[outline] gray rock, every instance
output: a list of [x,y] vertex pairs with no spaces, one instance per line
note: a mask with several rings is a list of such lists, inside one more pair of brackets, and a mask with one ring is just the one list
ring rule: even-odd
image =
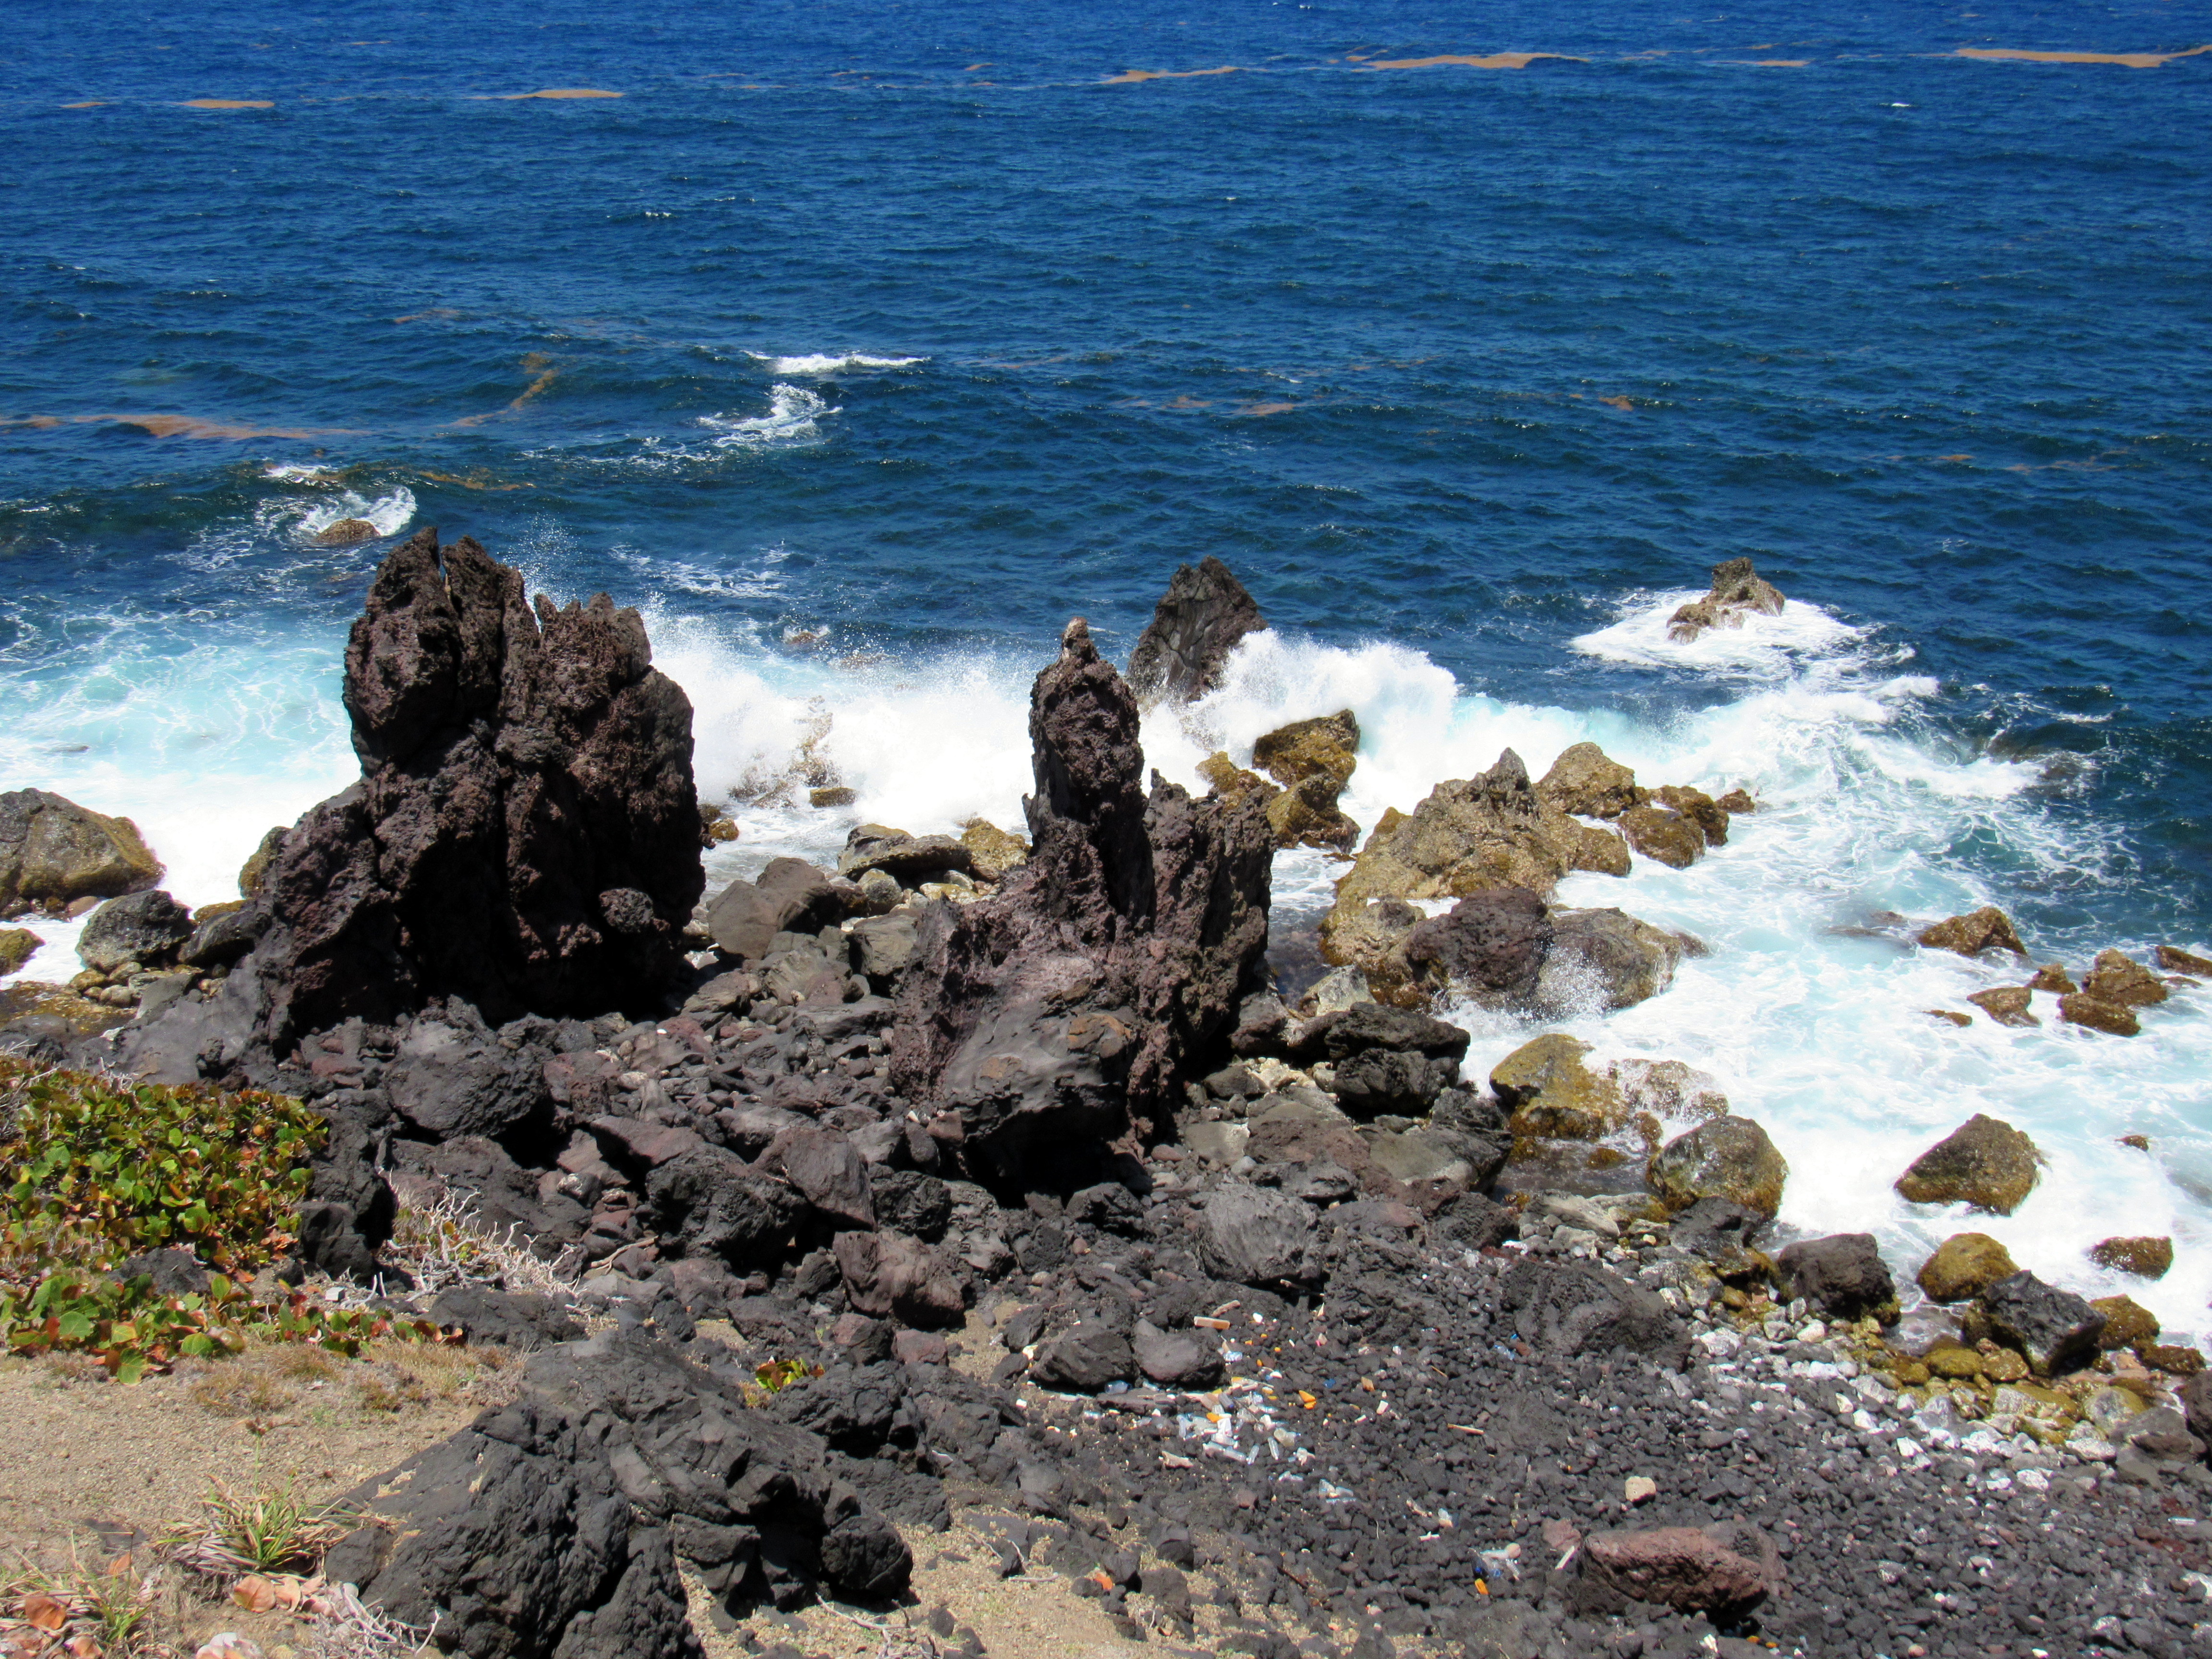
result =
[[1029,1370],[1030,1377],[1044,1386],[1071,1392],[1097,1393],[1111,1382],[1127,1380],[1135,1374],[1136,1362],[1129,1339],[1106,1324],[1084,1323],[1041,1345]]
[[1433,1182],[1463,1187],[1474,1182],[1474,1168],[1443,1138],[1414,1131],[1374,1134],[1368,1146],[1373,1164],[1397,1181],[1408,1184]]
[[553,1344],[580,1340],[586,1332],[562,1307],[543,1296],[498,1291],[475,1286],[460,1286],[443,1292],[432,1302],[428,1316],[441,1328],[459,1328],[471,1345],[503,1346],[520,1353],[530,1353]]
[[1194,1330],[1166,1332],[1142,1319],[1135,1324],[1132,1342],[1136,1365],[1148,1379],[1163,1387],[1188,1389],[1206,1389],[1220,1385],[1227,1372],[1218,1346]]
[[1180,702],[1193,700],[1211,688],[1231,653],[1246,634],[1267,627],[1255,602],[1224,562],[1210,555],[1195,566],[1178,566],[1130,657],[1127,679],[1140,701]]
[[1244,1123],[1222,1121],[1202,1121],[1184,1125],[1182,1129],[1182,1146],[1210,1164],[1226,1168],[1243,1157],[1252,1133]]
[[178,953],[179,962],[200,969],[234,963],[248,954],[271,924],[266,909],[250,904],[242,908],[223,914],[197,927]]
[[1143,1231],[1144,1214],[1141,1201],[1126,1187],[1111,1182],[1095,1184],[1071,1194],[1065,1209],[1067,1220],[1125,1235],[1134,1235]]
[[864,918],[847,929],[854,969],[873,982],[889,980],[902,973],[913,960],[917,946],[918,933],[912,913],[896,909],[888,914]]
[[2105,1316],[2078,1295],[2052,1287],[2024,1269],[1984,1289],[1977,1304],[1995,1340],[2020,1351],[2038,1376],[2047,1376],[2094,1363],[2099,1352],[2098,1341],[2106,1322]]
[[680,1241],[686,1255],[718,1257],[741,1269],[763,1264],[778,1256],[806,1212],[806,1200],[789,1183],[756,1171],[732,1152],[703,1145],[653,1168],[647,1180],[647,1216],[658,1234]]
[[811,1127],[793,1132],[783,1146],[778,1164],[781,1174],[833,1227],[872,1229],[877,1224],[867,1164],[849,1138],[835,1131]]
[[548,1100],[544,1071],[552,1051],[539,1042],[526,1041],[511,1048],[491,1031],[469,1004],[455,1000],[446,1004],[441,1012],[426,1012],[410,1024],[383,1080],[394,1108],[416,1128],[432,1138],[501,1135],[524,1122]]
[[705,921],[718,948],[731,956],[750,961],[767,955],[776,935],[786,933],[815,933],[845,918],[859,892],[848,884],[834,883],[827,872],[799,859],[781,858],[772,860],[753,882],[736,882],[715,897]]
[[1700,1255],[1711,1256],[1752,1245],[1770,1224],[1771,1218],[1723,1197],[1703,1197],[1672,1218],[1671,1240],[1679,1248]]
[[[850,844],[839,860],[839,874],[856,880],[870,872],[882,871],[909,886],[946,870],[969,872],[975,864],[973,851],[958,839],[943,834],[918,836],[898,835]],[[859,837],[862,831],[856,828],[853,836]]]
[[951,1219],[951,1206],[948,1184],[939,1177],[915,1170],[872,1170],[869,1175],[878,1224],[933,1243],[943,1237]]
[[963,1323],[965,1309],[964,1289],[950,1261],[936,1249],[899,1233],[885,1231],[872,1233],[848,1231],[836,1236],[834,1255],[852,1307],[876,1317],[893,1316],[918,1329],[951,1327]]
[[190,913],[165,891],[157,890],[129,894],[106,902],[91,913],[76,945],[78,956],[90,968],[108,974],[132,961],[148,966],[168,961],[194,936]]
[[1551,917],[1553,936],[1536,981],[1535,1001],[1540,1008],[1554,1012],[1598,1012],[1630,1006],[1658,994],[1669,987],[1680,961],[1703,950],[1695,941],[1613,908],[1553,911]]
[[1832,1316],[1851,1320],[1895,1310],[1897,1297],[1893,1280],[1870,1234],[1856,1233],[1800,1241],[1785,1247],[1776,1258],[1777,1273],[1789,1297],[1803,1299]]
[[1376,1049],[1355,1054],[1336,1064],[1332,1089],[1348,1112],[1368,1117],[1389,1114],[1418,1115],[1427,1112],[1438,1093],[1458,1080],[1459,1061],[1455,1058],[1432,1058],[1419,1054]]
[[1206,1200],[1198,1221],[1199,1255],[1208,1270],[1218,1276],[1258,1286],[1274,1283],[1311,1284],[1321,1277],[1321,1266],[1315,1249],[1316,1224],[1311,1210],[1294,1199],[1232,1181],[1216,1189]]
[[1601,1354],[1625,1347],[1678,1370],[1686,1361],[1688,1346],[1687,1329],[1657,1294],[1589,1264],[1570,1262],[1557,1265],[1526,1259],[1508,1270],[1500,1283],[1501,1305],[1524,1340],[1553,1355]]

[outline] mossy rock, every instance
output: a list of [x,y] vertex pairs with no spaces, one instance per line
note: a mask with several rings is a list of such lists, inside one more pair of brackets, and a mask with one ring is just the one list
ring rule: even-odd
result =
[[1959,1346],[1946,1345],[1932,1348],[1924,1358],[1925,1365],[1932,1376],[1955,1380],[1971,1380],[1981,1376],[1983,1370],[1983,1356],[1974,1349]]
[[0,975],[10,975],[21,970],[40,947],[40,938],[31,930],[21,928],[0,929]]
[[2154,1316],[2124,1295],[2094,1299],[2089,1305],[2106,1316],[2106,1326],[2099,1340],[2099,1346],[2107,1352],[2132,1348],[2141,1344],[2155,1343],[2160,1333],[2160,1324]]
[[1788,1172],[1788,1164],[1760,1126],[1747,1119],[1729,1115],[1701,1124],[1663,1146],[1651,1159],[1647,1170],[1647,1183],[1671,1211],[1685,1210],[1704,1197],[1721,1197],[1771,1218],[1778,1209]]
[[1910,1202],[1938,1204],[1960,1202],[1987,1212],[2009,1216],[2028,1195],[2039,1176],[2041,1158],[2031,1139],[2011,1125],[1978,1113],[1952,1134],[1921,1155],[1895,1183],[1895,1189]]
[[1490,1075],[1492,1089],[1510,1115],[1509,1127],[1516,1138],[1596,1140],[1623,1127],[1627,1116],[1624,1097],[1610,1078],[1590,1072],[1583,1061],[1589,1046],[1570,1036],[1553,1032],[1530,1041],[1501,1060]]
[[2101,1241],[2089,1249],[2089,1259],[2100,1267],[2154,1280],[2160,1279],[2172,1268],[2174,1255],[2172,1239],[2166,1237],[2116,1237]]
[[1985,1234],[1970,1231],[1948,1237],[1923,1265],[1917,1276],[1919,1285],[1930,1299],[1941,1303],[1957,1303],[1972,1298],[1986,1287],[2020,1271],[2002,1243]]

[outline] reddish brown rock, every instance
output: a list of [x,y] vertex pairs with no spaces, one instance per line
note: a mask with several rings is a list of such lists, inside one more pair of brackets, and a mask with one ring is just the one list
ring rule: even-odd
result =
[[1712,568],[1712,586],[1707,594],[1680,608],[1668,621],[1669,641],[1686,644],[1712,628],[1741,629],[1750,614],[1779,615],[1787,603],[1779,590],[1757,575],[1750,558],[1736,558]]
[[1727,1528],[1669,1527],[1593,1534],[1583,1541],[1586,1571],[1617,1592],[1638,1601],[1668,1606],[1682,1613],[1738,1611],[1753,1607],[1779,1588],[1779,1562],[1753,1559],[1732,1547]]
[[2024,958],[2028,955],[2008,917],[1995,906],[1984,906],[1972,912],[1948,918],[1920,932],[1916,941],[1923,946],[1950,951],[1970,957],[1989,950],[2003,950]]
[[2111,1035],[2131,1036],[2140,1034],[2141,1024],[2132,1006],[2104,1000],[2084,992],[2059,996],[2059,1012],[2061,1020]]
[[2002,1025],[2015,1027],[2035,1027],[2041,1024],[2030,1010],[2032,993],[2025,988],[2001,987],[1971,994],[1966,1000],[1983,1010],[1991,1020]]
[[2027,988],[2032,991],[2043,991],[2056,994],[2073,994],[2080,988],[2068,975],[2061,963],[2052,963],[2041,966],[2027,983]]
[[2155,948],[2154,957],[2159,966],[2166,972],[2201,978],[2212,978],[2212,959],[2171,945],[2160,945]]
[[2151,1006],[2166,1001],[2171,994],[2163,981],[2146,967],[2116,949],[2107,949],[2099,953],[2083,982],[2082,994],[2103,1002],[2130,1007]]

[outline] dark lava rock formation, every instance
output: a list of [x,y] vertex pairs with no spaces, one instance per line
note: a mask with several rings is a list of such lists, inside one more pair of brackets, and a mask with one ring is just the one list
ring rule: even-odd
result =
[[1129,680],[1144,702],[1191,701],[1213,688],[1223,664],[1244,635],[1267,627],[1255,601],[1219,558],[1209,556],[1194,567],[1179,565],[1129,661]]
[[964,907],[935,906],[925,915],[892,1039],[892,1084],[904,1094],[960,1115],[969,1150],[1011,1176],[1042,1148],[1096,1144],[1163,1124],[1182,1084],[1222,1039],[1264,958],[1273,835],[1257,799],[1198,799],[1156,776],[1146,794],[1136,699],[1077,620],[1065,631],[1061,657],[1036,679],[1030,709],[1036,792],[1026,802],[1033,853],[994,896]]
[[600,595],[586,605],[526,602],[522,577],[467,538],[443,550],[427,528],[386,557],[348,641],[344,694],[364,774],[359,784],[314,809],[293,829],[268,874],[262,902],[275,924],[254,962],[271,995],[264,1027],[275,1040],[355,1017],[386,1022],[437,995],[463,997],[495,1023],[526,1012],[554,1015],[654,1007],[680,968],[681,930],[702,889],[688,699],[653,667],[642,619]]

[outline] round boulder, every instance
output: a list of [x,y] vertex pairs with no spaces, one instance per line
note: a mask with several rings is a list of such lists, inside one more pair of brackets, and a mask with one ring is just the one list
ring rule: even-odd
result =
[[1650,1159],[1646,1182],[1669,1212],[1686,1209],[1701,1199],[1718,1196],[1770,1218],[1778,1212],[1789,1166],[1761,1127],[1749,1120],[1729,1115],[1704,1123],[1668,1143]]
[[1978,1295],[1984,1289],[2020,1271],[2002,1243],[1984,1233],[1967,1232],[1952,1236],[1923,1264],[1917,1277],[1921,1289],[1930,1299],[1941,1303],[1965,1302]]
[[2011,1215],[2027,1197],[2039,1179],[2041,1158],[2027,1135],[2002,1121],[1978,1113],[1952,1134],[1921,1155],[1895,1183],[1895,1189],[1910,1202],[1936,1204],[1963,1202],[1974,1208],[1997,1214]]
[[2172,1239],[2166,1237],[2116,1237],[2101,1241],[2089,1249],[2089,1259],[2100,1267],[2154,1280],[2162,1278],[2172,1268],[2174,1255]]
[[165,891],[155,890],[112,899],[93,912],[80,936],[76,952],[88,967],[107,974],[131,961],[149,966],[170,959],[192,936],[194,929],[190,912]]

